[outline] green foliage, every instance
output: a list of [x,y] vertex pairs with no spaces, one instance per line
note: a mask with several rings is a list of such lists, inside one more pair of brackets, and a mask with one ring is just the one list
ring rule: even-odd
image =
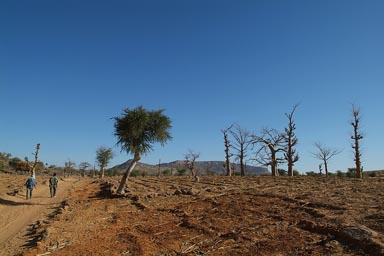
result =
[[140,171],[138,170],[133,170],[130,175],[132,177],[136,177],[140,176]]
[[105,176],[110,177],[116,176],[118,173],[116,169],[109,169],[105,171]]
[[286,171],[283,169],[278,169],[278,175],[281,176],[287,176],[287,171]]
[[173,172],[169,169],[165,169],[162,171],[162,175],[166,176],[170,176],[172,173]]
[[178,176],[182,176],[186,175],[187,171],[187,169],[183,168],[179,168],[181,169],[177,169],[177,174]]
[[356,168],[348,168],[348,170],[346,174],[347,177],[350,178],[355,178],[356,176]]
[[111,148],[107,148],[103,146],[102,146],[98,148],[96,152],[96,160],[100,168],[102,169],[108,165],[110,161],[113,157],[114,156],[113,152]]
[[171,127],[171,122],[169,118],[162,114],[164,110],[150,111],[145,109],[141,106],[134,109],[124,109],[121,117],[114,117],[115,122],[114,126],[115,130],[115,134],[118,138],[118,143],[125,152],[134,154],[136,158],[140,158],[140,155],[150,152],[153,148],[152,144],[158,142],[163,145],[172,138],[169,131]]
[[295,170],[293,170],[293,176],[300,176],[300,175],[299,171]]
[[345,177],[346,176],[345,173],[341,172],[343,171],[337,170],[336,172],[336,176],[339,177]]
[[305,173],[307,174],[305,175],[310,176],[320,176],[320,174],[313,171],[310,171]]

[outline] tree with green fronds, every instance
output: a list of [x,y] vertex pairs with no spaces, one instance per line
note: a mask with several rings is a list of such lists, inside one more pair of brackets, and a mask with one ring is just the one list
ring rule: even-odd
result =
[[108,165],[110,161],[113,157],[113,152],[111,148],[107,148],[107,147],[102,146],[98,148],[96,152],[96,160],[100,168],[100,172],[99,176],[100,178],[104,177],[104,168]]
[[80,176],[81,175],[83,178],[85,175],[85,173],[87,169],[91,167],[91,164],[87,162],[82,162],[79,164],[79,168],[81,172]]
[[164,110],[147,110],[140,106],[133,109],[124,109],[121,117],[113,117],[115,121],[114,127],[115,129],[115,136],[117,136],[118,140],[117,144],[121,146],[121,151],[125,151],[129,154],[133,154],[133,158],[123,176],[117,191],[118,194],[125,194],[125,186],[132,171],[141,158],[141,156],[148,153],[153,150],[153,144],[159,143],[163,146],[168,140],[172,139],[170,134],[171,124],[170,118],[163,114]]

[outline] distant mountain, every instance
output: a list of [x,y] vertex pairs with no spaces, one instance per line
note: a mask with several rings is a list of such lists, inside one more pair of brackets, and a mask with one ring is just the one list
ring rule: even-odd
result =
[[[208,175],[206,174],[215,175],[225,175],[225,161],[195,161],[195,169],[199,171],[199,175]],[[176,174],[178,173],[178,170],[186,169],[185,164],[183,160],[179,160],[168,163],[160,163],[161,172],[168,170],[169,173]],[[149,175],[155,175],[158,173],[159,167],[158,165],[152,165],[139,162],[136,166],[135,170],[140,172],[144,172]],[[268,168],[255,166],[247,165],[245,169],[247,175],[258,175],[269,174]],[[110,168],[115,171],[122,173],[127,169],[131,159],[121,164]],[[234,164],[234,168],[235,172],[240,172],[240,164]]]

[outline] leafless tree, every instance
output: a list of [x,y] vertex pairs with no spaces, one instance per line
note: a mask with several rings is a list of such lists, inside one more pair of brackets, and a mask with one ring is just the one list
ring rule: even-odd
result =
[[354,151],[354,159],[356,171],[356,177],[358,178],[362,178],[361,154],[360,147],[360,140],[363,139],[363,135],[361,134],[359,130],[360,120],[360,109],[354,105],[352,105],[352,109],[353,119],[351,123],[353,127],[353,134],[351,137],[352,141],[353,139],[352,147]]
[[233,143],[229,144],[231,148],[235,149],[236,153],[234,153],[234,156],[239,159],[240,167],[240,175],[243,176],[245,175],[245,161],[247,156],[247,152],[249,148],[253,145],[252,137],[250,133],[245,129],[241,128],[240,126],[236,124],[230,131],[230,132],[234,139]]
[[35,177],[35,173],[36,169],[37,166],[39,161],[38,160],[38,155],[40,147],[40,143],[39,142],[36,146],[36,150],[33,154],[35,157],[35,159],[32,165],[32,167],[28,159],[28,157],[25,157],[26,165],[27,168],[30,173],[33,177]]
[[191,150],[190,149],[186,155],[185,153],[185,161],[184,161],[187,168],[190,170],[191,174],[194,178],[197,183],[199,180],[198,173],[196,169],[195,168],[195,164],[196,160],[200,157],[200,153],[195,152]]
[[254,141],[256,143],[261,143],[261,146],[256,153],[255,161],[259,163],[266,166],[271,166],[271,170],[272,176],[278,176],[277,167],[278,163],[282,163],[284,158],[280,158],[276,155],[280,152],[284,151],[284,146],[283,144],[284,138],[283,134],[279,133],[276,129],[268,129],[266,128],[261,131],[261,136],[253,135]]
[[224,139],[225,153],[225,160],[226,158],[225,164],[226,172],[226,176],[231,176],[230,158],[231,157],[230,150],[230,142],[228,136],[228,132],[230,132],[231,127],[232,129],[233,123],[231,126],[225,129],[221,130],[221,131],[223,134]]
[[285,115],[288,119],[288,127],[285,128],[284,139],[286,146],[285,144],[284,155],[284,159],[286,160],[288,167],[288,176],[293,176],[293,167],[295,163],[299,160],[299,156],[295,148],[295,147],[298,142],[298,140],[295,134],[296,126],[296,125],[293,118],[295,111],[298,106],[298,104],[294,105],[290,113],[285,113]]
[[[323,145],[319,142],[317,142],[313,145],[316,147],[317,151],[317,152],[311,154],[316,158],[323,161],[323,163],[325,171],[325,175],[328,176],[328,161],[333,157],[338,154],[342,152],[342,150],[335,148],[327,147]],[[321,169],[319,165],[319,167],[321,173]]]

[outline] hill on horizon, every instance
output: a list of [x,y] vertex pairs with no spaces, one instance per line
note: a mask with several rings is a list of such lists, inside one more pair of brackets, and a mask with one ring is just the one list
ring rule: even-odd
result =
[[[199,175],[225,175],[225,161],[195,161],[195,169],[198,170]],[[172,162],[166,163],[160,163],[160,172],[168,170],[171,175],[177,175],[179,170],[187,169],[183,160],[177,160]],[[159,170],[159,165],[153,165],[139,162],[134,169],[135,170],[150,175],[157,175]],[[261,175],[270,173],[267,168],[256,166],[249,165],[245,166],[246,175]],[[121,164],[113,166],[110,170],[115,170],[120,173],[122,173],[127,169],[131,159]],[[240,172],[240,164],[233,164],[235,173]],[[188,169],[185,173],[188,175]]]

